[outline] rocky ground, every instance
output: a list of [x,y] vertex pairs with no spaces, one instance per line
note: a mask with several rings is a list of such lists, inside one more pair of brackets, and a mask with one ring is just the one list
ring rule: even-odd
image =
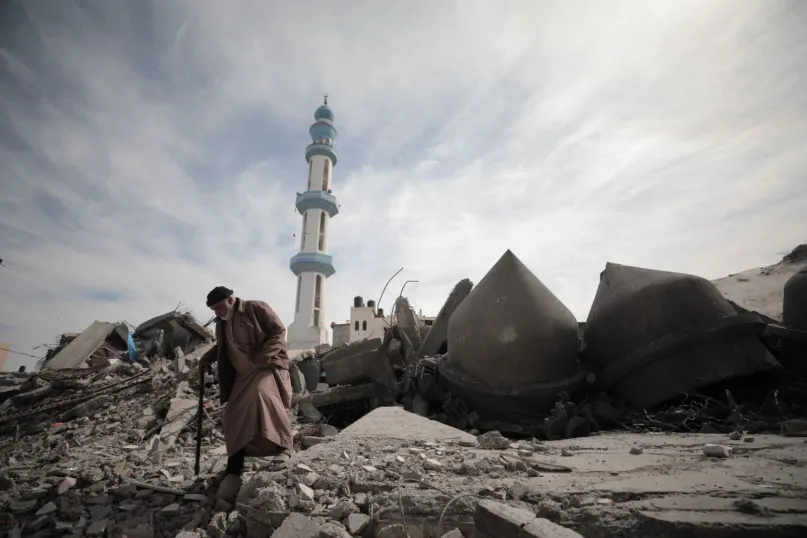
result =
[[[299,425],[297,435],[301,449],[287,470],[272,473],[259,470],[264,462],[251,460],[235,507],[216,500],[215,493],[226,460],[214,406],[206,413],[201,475],[194,475],[193,420],[172,419],[180,401],[192,392],[187,380],[157,365],[149,383],[137,384],[107,399],[104,406],[83,404],[55,420],[38,421],[35,415],[0,446],[4,471],[0,480],[0,526],[3,536],[217,537],[386,536],[435,537],[448,536],[558,536],[575,531],[588,538],[606,536],[798,536],[807,529],[807,445],[801,437],[729,435],[603,434],[565,441],[509,440],[492,431],[478,437],[393,407],[379,408],[339,433],[327,426]],[[482,501],[498,501],[521,511],[497,516],[493,521],[515,526],[515,534],[491,534],[491,507]],[[560,524],[550,534],[544,532],[550,521]],[[536,534],[524,534],[533,526]]]

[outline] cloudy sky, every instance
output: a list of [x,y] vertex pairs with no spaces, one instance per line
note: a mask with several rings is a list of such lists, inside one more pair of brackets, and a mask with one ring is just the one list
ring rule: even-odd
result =
[[[329,93],[340,135],[333,187],[342,209],[332,223],[330,246],[337,272],[328,282],[326,322],[346,320],[353,295],[376,299],[389,276],[404,267],[380,306],[388,307],[406,279],[413,304],[433,316],[456,281],[467,276],[476,282],[508,247],[581,319],[585,319],[605,261],[693,273],[712,278],[774,262],[807,237],[807,2],[769,0],[729,1],[415,1],[119,0],[4,1],[0,10],[0,259],[0,341],[37,356],[61,332],[80,331],[95,319],[136,323],[171,309],[181,301],[206,320],[205,295],[214,285],[227,284],[243,297],[266,300],[290,324],[297,281],[287,266],[298,245],[301,220],[294,207],[295,193],[305,188],[307,131],[324,92]],[[11,355],[6,369],[34,360]]]

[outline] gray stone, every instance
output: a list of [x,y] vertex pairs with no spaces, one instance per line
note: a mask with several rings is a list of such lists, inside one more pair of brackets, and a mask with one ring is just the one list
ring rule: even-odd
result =
[[580,534],[570,529],[561,526],[546,519],[539,518],[535,518],[521,529],[516,537],[521,538],[583,538]]
[[464,538],[464,536],[460,530],[458,529],[454,529],[444,534],[443,534],[441,538]]
[[10,508],[11,512],[15,514],[22,514],[34,511],[38,504],[38,501],[35,499],[30,499],[28,500],[19,500],[11,503]]
[[57,511],[57,505],[53,502],[48,502],[36,512],[37,516],[47,515],[53,513]]
[[474,521],[477,529],[488,535],[497,537],[528,538],[582,538],[579,534],[569,529],[560,526],[546,519],[538,518],[530,511],[505,504],[483,499],[478,505],[474,517]]
[[354,535],[358,535],[366,528],[370,521],[370,519],[368,515],[360,513],[353,513],[348,516],[347,521],[347,527],[350,534]]
[[343,500],[338,502],[329,510],[328,517],[335,520],[341,520],[346,516],[355,512],[359,512],[359,508],[352,502]]
[[510,446],[510,441],[499,432],[494,430],[485,433],[477,437],[477,441],[480,448],[488,450],[507,450]]
[[93,521],[90,525],[85,534],[89,537],[98,536],[103,536],[106,532],[108,524],[108,519],[103,519],[101,520]]
[[517,537],[520,529],[533,521],[535,518],[534,514],[523,509],[514,507],[506,504],[489,500],[481,500],[478,504],[474,516],[474,520],[476,528],[492,536],[499,537]]
[[311,518],[307,516],[297,513],[291,513],[273,533],[271,538],[317,538],[321,525]]
[[433,356],[437,354],[442,346],[446,344],[449,319],[459,305],[469,294],[474,286],[469,279],[463,279],[455,285],[435,319],[428,334],[417,352],[419,357]]
[[349,538],[351,536],[345,528],[345,527],[340,524],[332,522],[326,522],[320,529],[317,538]]

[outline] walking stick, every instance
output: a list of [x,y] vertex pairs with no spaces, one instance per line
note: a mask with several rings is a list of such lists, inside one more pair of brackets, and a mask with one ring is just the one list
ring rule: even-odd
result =
[[201,446],[202,444],[202,428],[204,413],[204,394],[205,376],[204,367],[201,363],[199,366],[200,377],[199,394],[199,399],[197,413],[197,435],[195,451],[195,473],[197,477],[200,473]]

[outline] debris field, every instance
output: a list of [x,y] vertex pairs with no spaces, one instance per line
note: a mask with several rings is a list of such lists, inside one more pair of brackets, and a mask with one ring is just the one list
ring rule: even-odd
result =
[[[475,287],[468,279],[458,282],[431,327],[424,327],[404,296],[396,298],[393,320],[382,338],[305,352],[290,360],[294,392],[292,410],[296,455],[287,469],[270,473],[261,459],[248,459],[244,482],[234,506],[215,497],[226,463],[216,376],[208,374],[201,388],[197,360],[212,344],[213,334],[184,311],[172,311],[132,328],[124,323],[95,322],[82,333],[63,335],[34,372],[0,373],[0,538],[33,536],[142,537],[418,537],[804,536],[807,523],[807,249],[803,245],[760,275],[790,272],[782,292],[781,316],[750,310],[701,277],[608,263],[587,320],[583,324],[508,250]],[[193,470],[197,421],[202,425],[202,465],[198,477]],[[197,417],[198,393],[204,388],[204,411]]]

